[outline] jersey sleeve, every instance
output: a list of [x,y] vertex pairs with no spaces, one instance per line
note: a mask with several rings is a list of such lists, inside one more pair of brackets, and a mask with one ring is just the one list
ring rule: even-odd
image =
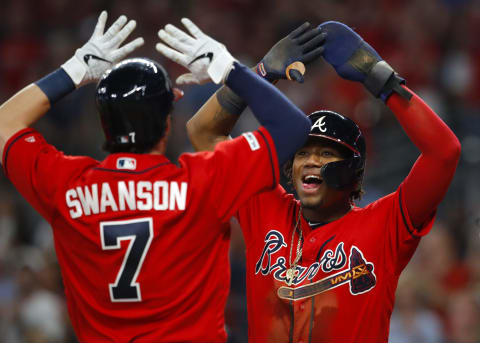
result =
[[431,217],[420,227],[416,227],[412,224],[411,219],[408,213],[403,192],[403,182],[399,187],[396,192],[390,195],[392,208],[391,214],[387,214],[386,225],[386,240],[385,259],[390,262],[390,271],[398,276],[408,263],[415,251],[421,238],[430,232],[434,222],[436,212],[433,212]]
[[202,178],[197,182],[209,188],[205,190],[206,199],[216,208],[218,218],[222,221],[227,221],[247,199],[260,192],[274,188],[279,183],[279,172],[276,152],[270,135],[266,129],[262,127],[254,132],[248,132],[234,139],[219,143],[213,152],[202,153],[201,165],[202,172],[196,172],[197,165],[192,172],[196,178]]
[[[246,247],[247,250],[259,240],[263,241],[265,238],[265,229],[271,230],[270,228],[284,225],[283,218],[291,216],[296,219],[297,209],[296,202],[293,195],[288,193],[279,183],[272,191],[263,192],[252,197],[246,201],[235,214],[242,230]],[[289,212],[290,216],[286,215],[285,212]],[[295,226],[295,223],[292,221],[291,225]]]
[[50,221],[54,207],[53,199],[58,185],[60,181],[57,174],[61,170],[60,165],[61,160],[64,159],[64,155],[54,147],[46,142],[42,135],[29,127],[18,132],[9,139],[5,146],[2,158],[2,162],[4,173],[16,188],[25,198],[46,220]]

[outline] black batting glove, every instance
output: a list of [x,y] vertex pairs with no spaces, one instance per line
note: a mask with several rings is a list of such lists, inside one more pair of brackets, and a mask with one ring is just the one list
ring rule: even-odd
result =
[[389,97],[394,91],[409,101],[412,96],[411,92],[400,86],[406,82],[382,58],[367,42],[351,28],[344,24],[336,21],[328,21],[318,26],[328,33],[328,37],[325,44],[324,59],[333,66],[339,76],[345,79],[360,82],[376,97],[382,99],[385,103]]
[[272,82],[282,79],[287,79],[296,81],[300,83],[304,82],[305,65],[320,57],[324,50],[323,46],[327,34],[319,27],[311,29],[310,23],[306,22],[293,31],[287,36],[277,42],[257,65],[256,70],[257,74]]

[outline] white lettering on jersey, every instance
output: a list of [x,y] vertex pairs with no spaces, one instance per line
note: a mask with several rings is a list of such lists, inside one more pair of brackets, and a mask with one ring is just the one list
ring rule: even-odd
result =
[[242,134],[246,139],[252,151],[258,150],[260,147],[260,145],[254,134],[250,132],[247,132]]
[[[152,186],[151,182],[147,181],[141,181],[137,183],[137,198],[141,200],[137,200],[137,208],[140,210],[145,210],[147,211],[152,209],[152,193],[151,195]],[[145,201],[140,201],[143,200]]]
[[91,192],[88,186],[83,187],[77,187],[76,189],[81,202],[83,208],[84,214],[88,216],[92,213],[95,214],[99,213],[98,185],[94,183],[91,187]]
[[312,124],[311,131],[315,128],[317,128],[322,132],[326,132],[326,130],[327,130],[325,126],[327,124],[323,121],[325,120],[325,116],[321,116],[313,125]]
[[187,183],[182,181],[181,186],[181,190],[179,189],[178,184],[179,183],[173,182],[171,183],[170,192],[170,199],[169,210],[171,210],[175,209],[175,204],[176,204],[179,210],[185,210],[186,199],[187,191]]
[[166,210],[168,207],[168,183],[165,181],[156,181],[153,186],[154,200],[154,209],[157,210]]
[[110,207],[112,211],[118,211],[117,205],[115,201],[109,185],[109,184],[105,182],[103,183],[102,184],[101,196],[100,207],[100,212],[102,213],[106,212],[107,207]]
[[154,210],[158,211],[167,210],[185,210],[186,204],[188,184],[185,182],[179,183],[175,181],[170,182],[164,181],[157,181],[153,183],[149,181],[140,181],[136,183],[133,181],[119,181],[117,184],[117,194],[112,191],[113,186],[106,182],[102,183],[100,187],[96,184],[81,186],[67,190],[65,197],[70,216],[73,220],[83,215],[88,216],[94,214],[104,213],[108,211],[142,210],[147,211]]
[[69,212],[72,219],[78,218],[79,217],[83,214],[81,205],[79,200],[75,199],[76,197],[77,199],[77,192],[73,189],[71,189],[66,192],[66,199],[67,207],[72,208]]
[[130,210],[136,210],[135,187],[134,181],[129,181],[128,184],[128,190],[124,181],[120,181],[119,180],[118,185],[119,210],[122,211],[126,209],[125,203],[126,205],[127,203],[129,211]]

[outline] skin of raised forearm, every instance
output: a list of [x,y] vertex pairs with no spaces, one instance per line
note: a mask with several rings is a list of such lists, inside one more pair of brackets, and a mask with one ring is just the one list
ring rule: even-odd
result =
[[187,132],[192,145],[196,151],[212,151],[217,143],[227,140],[230,136],[229,135],[238,119],[239,116],[230,114],[222,108],[217,99],[215,94],[210,97],[210,98],[187,123]]
[[21,90],[0,106],[0,153],[3,154],[3,148],[10,137],[21,129],[28,127],[34,123],[50,109],[50,103],[44,92],[35,84],[31,84]]

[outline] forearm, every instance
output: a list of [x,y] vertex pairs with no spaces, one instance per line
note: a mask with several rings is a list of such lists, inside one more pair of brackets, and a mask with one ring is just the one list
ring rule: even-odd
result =
[[393,112],[409,137],[422,153],[412,168],[403,185],[403,194],[406,206],[413,225],[420,227],[430,217],[445,195],[453,177],[460,155],[460,144],[457,138],[444,122],[440,119],[430,107],[414,94],[411,100],[407,101],[398,95],[394,94],[387,100],[387,105]]
[[304,144],[310,129],[310,122],[301,110],[297,107],[277,89],[272,85],[252,72],[246,67],[237,63],[227,78],[226,85],[230,87],[235,93],[245,100],[255,116],[259,121],[269,132],[275,144],[280,165],[285,162]]
[[239,117],[239,116],[228,112],[223,106],[221,106],[217,98],[217,93],[213,94],[210,98],[187,123],[187,132],[192,145],[196,151],[204,151],[213,150],[216,144],[219,142],[229,139],[229,135]]
[[71,92],[75,90],[75,86],[69,75],[61,67],[38,81],[34,84],[28,86],[16,94],[0,107],[0,150],[3,152],[4,145],[13,134],[24,128],[28,127],[34,123],[48,111],[51,105]]
[[388,100],[386,104],[390,108],[409,137],[416,146],[424,155],[441,160],[445,160],[448,162],[458,159],[460,146],[458,139],[450,129],[432,109],[419,97],[410,90],[413,96],[409,102],[397,94],[393,94]]
[[[121,15],[105,34],[104,32],[107,15],[106,11],[102,11],[90,40],[82,47],[76,50],[75,55],[59,68],[33,84],[28,86],[15,95],[0,107],[0,149],[2,153],[5,144],[12,134],[31,125],[49,110],[50,106],[71,92],[85,84],[98,81],[101,75],[114,63],[121,60],[132,51],[143,44],[143,38],[138,38],[124,46],[120,46],[136,26],[135,20],[128,22],[126,17]],[[88,60],[87,56],[94,56],[97,58]]]
[[[247,106],[244,100],[237,95],[227,86],[223,85],[195,114],[187,123],[187,131],[190,140],[195,150],[200,151],[213,150],[217,143],[229,139],[232,130],[240,116]],[[256,68],[249,68],[255,72]]]
[[44,115],[50,108],[50,101],[43,91],[35,84],[31,84],[16,94],[3,104],[0,107],[0,151],[3,155],[3,149],[6,143],[11,136],[18,131],[31,125]]

